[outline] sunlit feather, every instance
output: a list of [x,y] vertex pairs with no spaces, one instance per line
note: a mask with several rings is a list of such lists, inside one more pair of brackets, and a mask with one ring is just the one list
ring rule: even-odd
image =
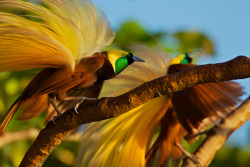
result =
[[[145,160],[146,150],[145,145],[148,145],[151,140],[152,135],[159,126],[159,121],[166,111],[166,104],[168,100],[168,96],[162,96],[146,103],[116,118],[96,123],[91,123],[87,128],[83,136],[80,150],[76,164],[78,166],[83,166],[87,164],[90,166],[120,166],[118,167],[127,166],[145,166],[146,161]],[[159,58],[154,59],[155,52],[154,52],[146,47],[140,46],[136,46],[138,52],[134,51],[134,55],[138,55],[148,63],[137,64],[133,64],[130,69],[127,69],[110,83],[109,81],[105,82],[102,97],[107,95],[114,96],[123,93],[143,83],[166,74],[169,57],[161,51],[159,51]]]
[[[163,166],[167,164],[170,157],[177,166],[183,153],[175,144],[181,144],[181,139],[187,135],[191,135],[198,132],[220,120],[235,108],[239,98],[243,93],[240,85],[231,81],[218,83],[210,83],[196,86],[171,94],[169,97],[165,95],[150,101],[116,118],[96,123],[92,123],[88,126],[83,134],[81,145],[76,164],[78,166],[102,166],[106,167],[127,166],[138,167],[154,165],[159,166]],[[115,96],[124,93],[145,82],[167,74],[172,74],[186,69],[195,66],[190,64],[180,64],[185,56],[181,55],[170,60],[166,54],[159,47],[154,50],[141,46],[135,46],[133,53],[144,59],[147,63],[131,65],[131,68],[124,70],[123,74],[112,80],[112,82],[105,82],[101,95],[104,96]],[[178,65],[172,65],[173,62]]]
[[36,68],[49,68],[47,67],[58,68],[63,66],[67,66],[73,70],[76,63],[77,63],[84,57],[90,56],[94,53],[101,51],[104,47],[112,42],[114,37],[114,33],[110,28],[105,16],[102,11],[97,9],[89,0],[80,1],[74,0],[42,0],[40,1],[44,6],[18,0],[12,1],[0,1],[0,8],[12,8],[21,10],[32,13],[31,15],[16,15],[3,12],[0,12],[0,71],[11,70],[20,70]]

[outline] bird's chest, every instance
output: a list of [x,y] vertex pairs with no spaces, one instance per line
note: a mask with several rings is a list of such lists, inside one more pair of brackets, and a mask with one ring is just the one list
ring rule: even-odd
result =
[[110,62],[109,61],[105,61],[102,67],[99,69],[98,70],[96,73],[96,75],[99,81],[100,80],[106,80],[114,78],[116,75],[114,72],[114,70]]

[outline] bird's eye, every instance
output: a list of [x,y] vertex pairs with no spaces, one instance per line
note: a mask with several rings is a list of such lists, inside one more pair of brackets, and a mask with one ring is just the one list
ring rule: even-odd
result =
[[125,56],[129,57],[133,57],[133,54],[131,53],[129,53]]

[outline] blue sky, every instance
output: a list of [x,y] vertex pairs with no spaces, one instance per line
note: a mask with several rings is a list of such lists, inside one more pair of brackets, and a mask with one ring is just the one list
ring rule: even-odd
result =
[[[250,0],[229,0],[225,1],[211,0],[157,0],[105,0],[92,0],[94,4],[100,8],[105,12],[111,23],[111,25],[114,30],[118,28],[120,24],[127,20],[136,20],[147,29],[151,31],[160,31],[193,30],[199,30],[211,38],[215,44],[216,53],[215,57],[200,60],[199,64],[216,63],[223,62],[231,59],[241,54],[250,57]],[[250,140],[250,120],[246,124],[230,137],[229,142],[238,145],[242,145],[247,144]],[[245,88],[246,95],[242,98],[244,99],[249,95],[250,89],[250,79],[243,80],[238,80]]]

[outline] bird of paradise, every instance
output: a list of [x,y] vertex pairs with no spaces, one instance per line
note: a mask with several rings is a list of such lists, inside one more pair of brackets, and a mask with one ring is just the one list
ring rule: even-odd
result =
[[[129,65],[136,61],[144,61],[130,53],[119,50],[113,50],[103,51],[104,47],[108,45],[113,41],[115,34],[110,28],[110,26],[103,12],[95,7],[90,0],[40,0],[38,4],[17,0],[5,0],[0,2],[0,8],[10,8],[27,12],[33,14],[25,15],[20,15],[4,12],[0,12],[0,72],[8,70],[12,70],[17,71],[38,68],[44,69],[36,75],[28,85],[19,97],[6,113],[2,120],[0,128],[1,135],[8,123],[21,106],[22,111],[20,118],[26,120],[37,116],[44,111],[47,111],[52,105],[59,115],[68,108],[77,104],[76,100],[90,98],[90,96],[95,97],[95,92],[100,90],[104,81],[115,77]],[[61,111],[57,104],[66,100],[69,100]]]
[[[243,94],[241,86],[235,82],[229,81],[224,82],[203,84],[195,86],[169,95],[165,95],[154,99],[118,117],[111,119],[89,124],[83,134],[78,156],[76,162],[76,166],[85,166],[124,167],[122,166],[138,167],[149,166],[153,164],[156,166],[165,166],[171,158],[176,166],[182,158],[183,152],[177,145],[181,146],[181,140],[188,135],[192,135],[201,131],[206,127],[220,120],[234,108],[239,100],[239,96]],[[101,96],[116,96],[136,87],[143,83],[165,75],[180,71],[195,66],[187,63],[191,61],[187,54],[182,54],[171,60],[167,54],[159,48],[152,49],[138,45],[134,47],[133,52],[143,58],[148,63],[144,64],[134,64],[122,74],[110,82],[106,82],[102,91]]]

